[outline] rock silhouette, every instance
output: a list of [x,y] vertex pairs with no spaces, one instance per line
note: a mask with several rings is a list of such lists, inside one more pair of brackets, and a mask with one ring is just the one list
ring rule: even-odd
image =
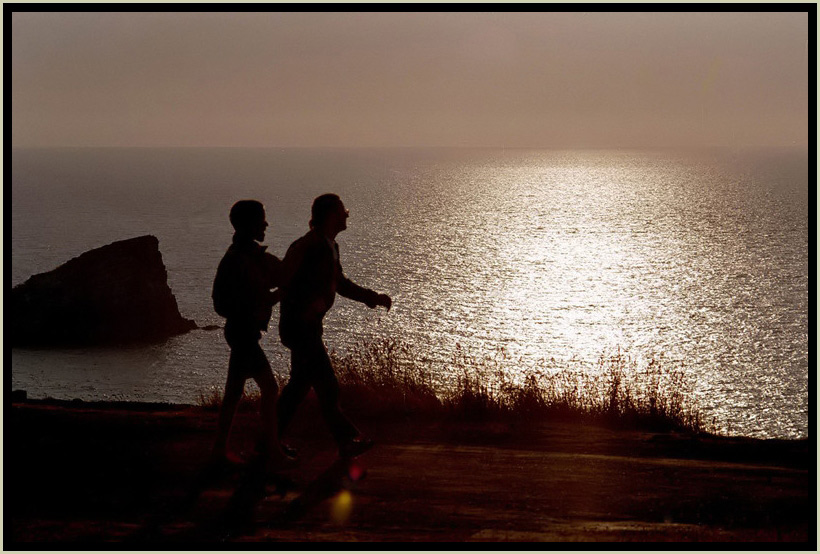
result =
[[9,310],[12,346],[33,347],[64,346],[84,346],[158,342],[196,328],[195,322],[181,316],[174,296],[167,282],[167,274],[155,236],[147,235],[117,242],[86,252],[51,271],[35,275],[12,289]]

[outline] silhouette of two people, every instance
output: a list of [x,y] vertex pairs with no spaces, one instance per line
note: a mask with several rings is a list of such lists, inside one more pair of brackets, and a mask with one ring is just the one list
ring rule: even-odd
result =
[[[340,388],[323,340],[323,319],[334,303],[336,294],[361,302],[372,308],[383,306],[389,310],[392,304],[390,297],[357,285],[345,276],[341,264],[336,236],[347,228],[348,211],[337,194],[325,194],[315,199],[311,209],[310,231],[290,245],[283,261],[272,255],[261,245],[268,225],[263,204],[253,200],[240,200],[230,210],[230,220],[235,230],[233,241],[218,267],[213,289],[214,309],[225,318],[225,337],[231,349],[226,386],[212,456],[212,463],[234,465],[242,461],[228,452],[227,446],[231,425],[247,379],[253,378],[261,390],[260,429],[257,451],[264,459],[281,464],[293,459],[297,452],[279,441],[311,387],[315,390],[322,415],[336,442],[341,457],[353,457],[372,447],[372,440],[362,434],[344,414],[339,405]],[[279,330],[281,341],[291,352],[290,378],[277,402],[279,389],[268,361],[259,343],[263,332],[267,331],[274,305],[281,300]]]

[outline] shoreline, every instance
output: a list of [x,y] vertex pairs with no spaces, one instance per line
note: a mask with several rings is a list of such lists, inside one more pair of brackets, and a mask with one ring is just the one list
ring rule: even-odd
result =
[[[280,495],[269,479],[262,498],[244,496],[247,472],[224,477],[190,495],[206,463],[218,412],[199,406],[153,403],[32,400],[9,403],[10,430],[6,445],[8,517],[7,545],[71,545],[112,541],[128,545],[240,542],[373,541],[586,542],[657,541],[803,542],[817,539],[809,530],[815,520],[809,493],[809,472],[814,460],[808,439],[753,439],[605,427],[584,421],[498,422],[368,417],[352,411],[350,417],[376,441],[376,447],[356,460],[358,480],[346,477],[321,494],[315,492],[336,459],[335,449],[313,405],[302,406],[287,440],[300,452],[301,464],[284,472],[294,486]],[[248,457],[252,450],[258,417],[247,410],[236,415],[231,448]],[[305,508],[294,519],[292,506]]]

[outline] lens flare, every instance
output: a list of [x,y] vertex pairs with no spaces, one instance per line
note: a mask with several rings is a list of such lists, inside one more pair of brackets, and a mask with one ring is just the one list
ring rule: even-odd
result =
[[334,522],[338,524],[344,524],[349,518],[352,511],[353,503],[353,496],[348,490],[343,490],[332,500],[331,517]]
[[353,463],[349,469],[349,476],[352,481],[357,481],[364,476],[365,470],[359,464]]

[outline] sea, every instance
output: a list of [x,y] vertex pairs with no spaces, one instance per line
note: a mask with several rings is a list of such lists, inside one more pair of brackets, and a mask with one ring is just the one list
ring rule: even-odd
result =
[[[325,192],[339,193],[350,212],[347,230],[337,238],[346,275],[359,284],[390,295],[394,303],[390,313],[340,298],[326,319],[326,343],[342,355],[372,341],[398,340],[444,384],[454,379],[454,355],[493,359],[512,375],[531,370],[592,370],[601,357],[620,352],[639,363],[654,359],[686,371],[702,414],[727,434],[767,438],[801,438],[809,436],[808,150],[799,149],[608,150],[209,148],[12,148],[11,157],[11,285],[15,285],[96,247],[149,233],[156,237],[181,314],[205,327],[224,323],[213,311],[210,294],[216,267],[232,238],[228,209],[239,199],[257,199],[265,204],[270,225],[265,242],[273,254],[283,256],[289,244],[307,231],[312,199]],[[220,331],[196,330],[155,345],[118,348],[11,350],[11,386],[38,398],[196,403],[201,395],[224,386],[229,350]],[[287,377],[289,359],[276,334],[277,306],[270,331],[261,341],[278,376]]]

